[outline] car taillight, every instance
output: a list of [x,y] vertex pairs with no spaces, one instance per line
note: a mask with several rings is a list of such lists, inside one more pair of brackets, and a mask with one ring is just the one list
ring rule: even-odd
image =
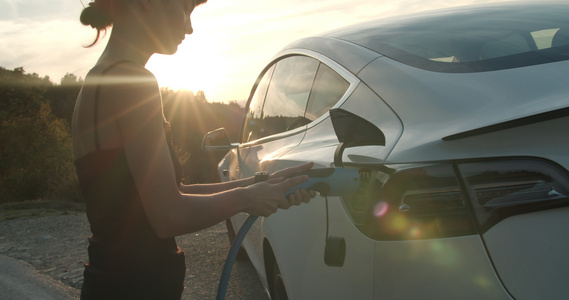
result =
[[569,205],[568,197],[569,193],[569,177],[566,171],[560,167],[548,161],[528,158],[529,159],[517,159],[463,163],[458,164],[458,169],[467,189],[481,231],[484,232],[500,221],[510,216]]
[[451,237],[483,233],[502,220],[514,215],[569,205],[569,176],[566,170],[553,163],[545,160],[529,158],[516,158],[475,161],[466,161],[428,165],[396,165],[384,166],[377,170],[365,171],[369,181],[361,191],[352,197],[344,197],[344,202],[354,222],[361,231],[371,238],[379,240],[400,240]]
[[467,205],[465,196],[451,164],[445,164],[406,169],[399,169],[385,180],[378,192],[374,197],[376,200],[368,226],[369,235],[375,239],[386,240],[419,239],[447,237],[472,234],[476,233],[472,218]]

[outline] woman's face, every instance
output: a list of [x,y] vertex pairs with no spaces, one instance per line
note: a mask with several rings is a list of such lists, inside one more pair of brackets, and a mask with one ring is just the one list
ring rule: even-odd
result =
[[157,52],[163,54],[175,54],[180,43],[185,39],[185,35],[193,33],[190,16],[195,7],[195,0],[162,0],[156,12],[157,14],[157,22],[153,24],[155,28],[154,33],[151,37],[154,43],[156,44]]

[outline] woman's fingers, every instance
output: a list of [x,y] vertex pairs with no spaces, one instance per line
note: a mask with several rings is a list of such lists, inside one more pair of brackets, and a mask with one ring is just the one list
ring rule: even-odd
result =
[[301,184],[309,180],[309,176],[305,175],[300,175],[302,176],[297,176],[290,178],[287,179],[279,183],[278,182],[279,187],[279,191],[280,190],[284,193],[292,189],[296,186]]
[[308,191],[305,189],[298,189],[291,193],[288,197],[289,203],[294,206],[297,206],[304,202],[305,203],[309,203],[310,199],[316,196],[316,192],[312,191]]
[[317,196],[316,191],[310,190],[308,192],[309,195],[308,198],[303,199],[303,202],[307,203],[313,198]]
[[[307,190],[303,188],[293,189],[297,186],[305,182],[310,178],[306,175],[301,175],[290,178],[280,177],[276,177],[249,187],[258,191],[256,194],[257,200],[253,200],[258,204],[253,204],[256,208],[250,209],[256,213],[250,213],[267,217],[275,212],[278,208],[285,209],[298,205],[309,202],[311,198],[316,197],[316,192]],[[299,169],[311,168],[312,163],[302,165]],[[284,194],[291,190],[288,196]]]

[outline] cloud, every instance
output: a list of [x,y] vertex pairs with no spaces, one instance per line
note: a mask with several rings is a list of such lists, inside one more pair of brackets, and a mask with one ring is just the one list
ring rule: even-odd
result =
[[[197,65],[189,57],[203,55],[196,60],[207,68],[215,68],[215,72],[201,70],[201,75],[211,81],[208,85],[216,88],[216,101],[246,98],[256,77],[273,55],[288,43],[296,39],[367,20],[436,8],[483,2],[497,2],[493,0],[392,0],[388,1],[366,0],[349,1],[341,0],[273,0],[225,1],[215,0],[197,8],[192,17],[195,33],[187,39],[174,57],[151,59],[149,66],[164,70],[155,73],[160,78],[171,78],[159,72],[171,72],[184,63],[192,66]],[[96,61],[107,40],[102,41],[93,48],[85,49],[81,46],[91,42],[94,37],[94,31],[80,24],[78,18],[83,6],[79,0],[0,0],[0,66],[8,68],[23,67],[28,72],[35,72],[41,76],[48,75],[55,83],[68,72],[83,77]],[[186,72],[200,72],[198,68]],[[86,5],[90,0],[82,0]]]
[[0,34],[2,41],[0,48],[0,66],[10,69],[23,66],[27,73],[36,73],[42,76],[48,75],[56,83],[68,72],[83,77],[96,60],[101,51],[100,46],[84,50],[83,45],[87,44],[94,37],[94,33],[86,29],[77,21],[54,20],[46,22],[26,19],[19,19],[15,21],[0,21]]
[[68,18],[66,19],[73,18],[78,19],[80,11],[83,7],[80,0],[10,0],[0,0],[0,20],[30,19],[52,19],[56,18],[61,19]]
[[[0,66],[10,69],[23,66],[27,73],[36,73],[42,76],[48,75],[52,81],[57,82],[68,72],[83,77],[96,60],[102,50],[100,45],[90,49],[84,49],[82,46],[90,43],[95,36],[93,31],[81,25],[79,21],[79,16],[83,6],[79,0],[0,0],[0,37],[2,41],[0,45]],[[82,0],[86,3],[90,0]]]

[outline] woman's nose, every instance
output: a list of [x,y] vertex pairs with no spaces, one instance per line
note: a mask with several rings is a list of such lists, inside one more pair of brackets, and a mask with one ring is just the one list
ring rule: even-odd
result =
[[185,34],[189,35],[193,33],[193,29],[190,18],[188,16],[188,18],[185,25]]

